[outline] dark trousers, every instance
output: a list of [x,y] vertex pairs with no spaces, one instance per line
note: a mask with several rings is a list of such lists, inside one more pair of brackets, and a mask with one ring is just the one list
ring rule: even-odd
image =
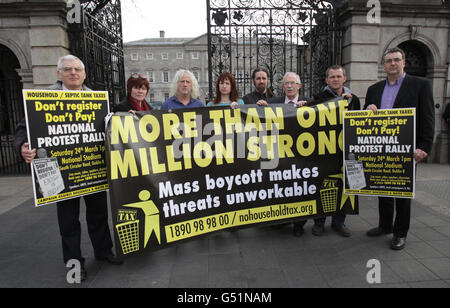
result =
[[[393,235],[396,237],[406,237],[410,226],[411,204],[411,199],[396,198],[384,197],[379,197],[379,227],[386,231],[393,231]],[[394,204],[395,206],[395,222],[394,219]]]
[[[339,227],[344,225],[345,223],[346,215],[341,213],[339,213],[332,216],[332,226]],[[326,220],[326,217],[320,217],[322,218],[318,218],[314,219],[314,223],[317,225],[324,225]],[[294,222],[295,225],[301,227],[302,227],[306,224],[307,220],[300,220],[302,221],[298,221]]]
[[[106,192],[100,192],[94,194],[83,196],[86,206],[86,217],[88,233],[92,243],[94,250],[95,257],[100,258],[107,256],[111,251],[112,246],[113,246],[109,229],[108,221],[107,200]],[[81,197],[62,201],[57,203],[57,213],[60,232],[62,239],[63,256],[65,264],[72,259],[76,259],[84,262],[81,252],[81,225],[79,219]]]

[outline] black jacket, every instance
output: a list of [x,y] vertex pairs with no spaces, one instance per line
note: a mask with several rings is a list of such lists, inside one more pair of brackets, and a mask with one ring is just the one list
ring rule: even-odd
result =
[[[123,100],[117,105],[113,107],[113,112],[128,112],[129,110],[133,110],[133,107],[128,97]],[[153,110],[149,103],[145,102],[150,110]]]
[[444,120],[450,124],[450,103],[448,104],[447,105],[443,115]]
[[268,102],[272,97],[268,91],[267,90],[265,94],[260,94],[259,92],[255,91],[253,92],[246,95],[242,98],[245,104],[255,104],[260,100],[264,100]]
[[[416,108],[416,148],[420,149],[430,154],[434,138],[435,124],[435,119],[434,102],[431,85],[430,81],[424,78],[413,76],[407,74],[404,79],[395,100],[393,108]],[[381,101],[385,85],[387,80],[383,80],[373,85],[368,88],[364,108],[365,110],[369,105],[373,104],[380,108],[381,106]]]
[[[314,96],[314,101],[307,105],[312,105],[327,101],[327,100],[338,97],[335,93],[333,93],[328,90],[325,90],[315,95]],[[349,110],[359,110],[361,109],[361,105],[359,97],[357,97],[354,93],[350,93],[352,94],[351,102],[350,100],[349,106]]]

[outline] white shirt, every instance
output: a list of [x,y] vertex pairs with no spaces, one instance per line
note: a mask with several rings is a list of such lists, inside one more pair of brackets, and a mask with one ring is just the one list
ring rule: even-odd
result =
[[68,87],[67,89],[63,83],[62,85],[62,90],[65,91],[83,91],[83,89],[79,90],[69,90]]
[[285,100],[284,104],[289,104],[289,102],[293,102],[294,104],[298,102],[299,95],[298,97],[298,95],[292,100],[291,100],[286,96],[285,95]]

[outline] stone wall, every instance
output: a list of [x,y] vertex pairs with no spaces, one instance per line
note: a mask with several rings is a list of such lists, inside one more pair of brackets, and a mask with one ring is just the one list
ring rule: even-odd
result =
[[44,1],[20,1],[0,0],[0,43],[10,49],[17,57],[21,66],[18,73],[22,80],[24,89],[41,88],[45,88],[52,84],[56,81],[56,64],[59,57],[69,53],[68,49],[69,45],[67,33],[66,14],[66,0]]

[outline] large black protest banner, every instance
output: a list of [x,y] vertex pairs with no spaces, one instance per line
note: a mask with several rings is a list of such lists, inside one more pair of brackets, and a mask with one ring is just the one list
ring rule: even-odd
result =
[[343,194],[342,153],[342,131],[343,111],[347,109],[347,101],[337,99],[317,106],[297,108],[286,105],[272,105],[268,107],[249,105],[235,109],[220,107],[173,110],[168,112],[155,111],[133,115],[129,113],[118,113],[111,118],[107,130],[107,160],[112,216],[118,256],[129,256],[144,250],[157,250],[186,239],[220,230],[281,221],[289,221],[333,214],[340,211],[350,214],[358,214],[357,197]]
[[414,160],[415,142],[415,108],[397,109],[378,110],[375,114],[371,111],[351,111],[345,112],[344,123],[344,148],[345,180],[345,193],[349,194],[386,196],[393,197],[414,198],[415,178],[415,164]]
[[39,206],[108,189],[105,159],[105,125],[104,118],[109,113],[108,92],[23,90],[23,93],[30,149],[37,149],[36,158],[32,164],[32,174],[36,207]]

